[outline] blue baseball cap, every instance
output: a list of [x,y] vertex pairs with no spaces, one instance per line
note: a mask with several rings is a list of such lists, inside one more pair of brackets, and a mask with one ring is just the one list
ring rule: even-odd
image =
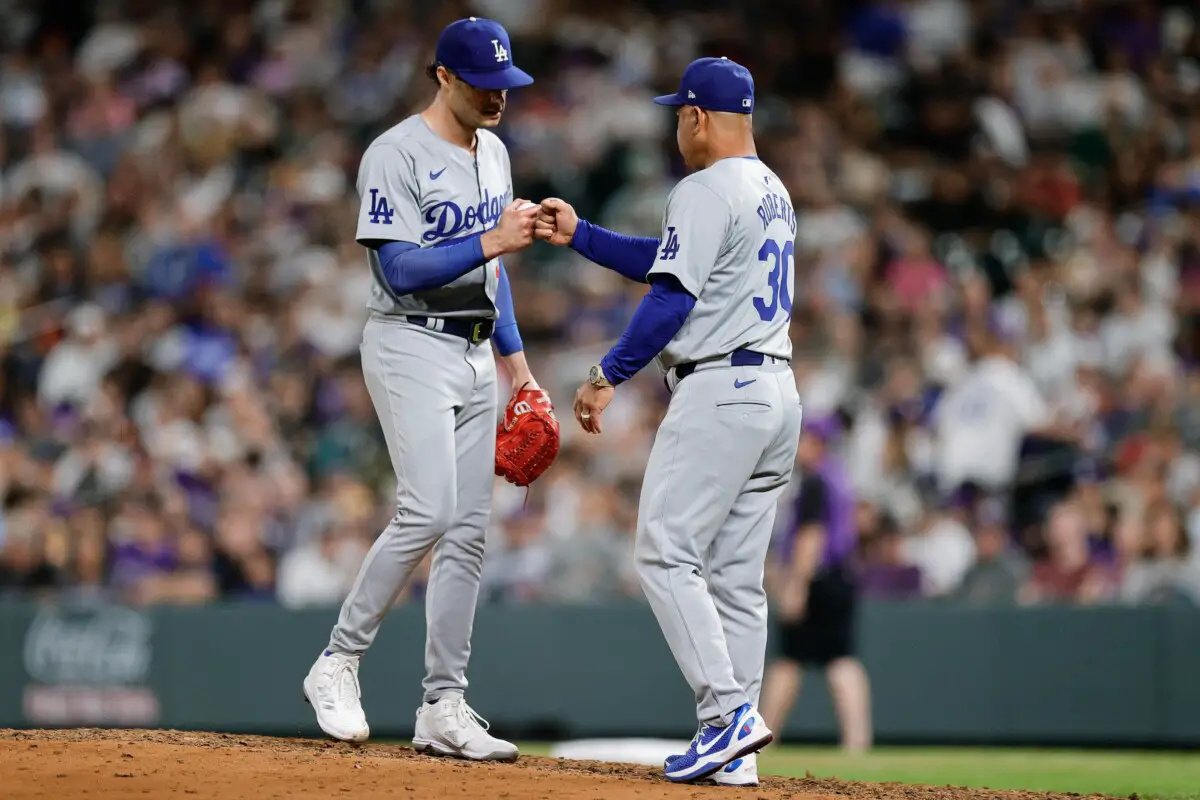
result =
[[754,106],[754,82],[749,70],[728,58],[705,57],[694,61],[684,70],[678,93],[656,97],[653,102],[667,106],[680,106],[689,105],[712,111],[751,114]]
[[450,24],[443,30],[436,45],[435,62],[445,67],[472,87],[488,90],[504,90],[529,85],[534,82],[532,77],[512,63],[510,38],[503,26],[493,20],[477,17],[470,17]]

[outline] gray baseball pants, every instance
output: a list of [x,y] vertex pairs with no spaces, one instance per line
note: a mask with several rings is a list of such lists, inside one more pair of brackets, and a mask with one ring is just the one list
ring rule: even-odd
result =
[[727,360],[703,364],[683,380],[667,377],[673,395],[651,451],[641,494],[635,552],[637,574],[674,657],[694,693],[699,723],[726,724],[740,705],[759,702],[767,639],[767,598],[764,586],[764,572],[778,501],[792,474],[800,434],[801,410],[793,375],[785,361],[768,358],[761,367],[730,367]]
[[397,480],[397,513],[372,546],[343,605],[328,647],[334,652],[361,655],[370,647],[384,618],[412,573],[432,547],[433,557],[425,600],[427,623],[424,700],[432,703],[444,694],[464,692],[492,498],[497,408],[495,363],[490,343],[470,344],[464,339],[372,313],[365,326],[361,348],[363,375],[381,425]]

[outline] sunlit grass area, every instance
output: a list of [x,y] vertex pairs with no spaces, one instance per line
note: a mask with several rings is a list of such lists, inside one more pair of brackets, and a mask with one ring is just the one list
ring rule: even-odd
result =
[[[815,777],[835,777],[849,780],[1070,792],[1128,797],[1132,794],[1164,800],[1200,800],[1200,755],[1172,752],[1037,749],[885,747],[863,755],[848,755],[834,748],[783,746],[771,748],[760,757],[761,774],[802,777],[811,772]],[[550,744],[522,744],[522,752],[532,755],[550,755]]]

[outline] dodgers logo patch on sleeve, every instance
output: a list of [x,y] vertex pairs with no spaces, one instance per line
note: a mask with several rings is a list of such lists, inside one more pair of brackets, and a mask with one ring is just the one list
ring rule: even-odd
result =
[[659,260],[674,260],[679,252],[680,248],[678,237],[676,233],[676,228],[672,226],[667,228],[667,236],[664,242],[663,248],[659,255]]
[[376,224],[391,225],[395,211],[391,209],[386,197],[381,195],[378,189],[370,189],[371,202],[369,214],[369,219],[372,224]]

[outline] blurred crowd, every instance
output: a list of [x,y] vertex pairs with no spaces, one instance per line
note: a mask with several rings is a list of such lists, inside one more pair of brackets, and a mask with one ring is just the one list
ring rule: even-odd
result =
[[[788,185],[799,215],[793,336],[805,417],[837,422],[831,457],[844,460],[859,501],[857,568],[869,598],[943,597],[978,603],[1200,601],[1200,18],[1189,3],[1145,0],[744,0],[606,0],[483,0],[451,2],[10,0],[0,3],[0,438],[0,595],[102,597],[143,604],[241,599],[300,606],[339,603],[374,536],[394,512],[394,477],[356,359],[370,276],[354,234],[357,159],[371,138],[428,102],[434,88],[422,74],[441,27],[468,13],[498,18],[512,34],[514,59],[538,81],[511,94],[503,125],[518,197],[563,196],[586,217],[627,233],[656,236],[667,194],[682,174],[671,115],[648,100],[675,87],[683,66],[699,55],[726,55],[750,66],[756,80],[759,153]],[[488,601],[602,602],[639,596],[629,554],[643,467],[668,396],[657,374],[643,374],[617,392],[601,437],[585,437],[568,420],[559,463],[528,492],[499,483],[483,589]],[[624,325],[644,288],[541,243],[506,261],[533,371],[561,408]]]

